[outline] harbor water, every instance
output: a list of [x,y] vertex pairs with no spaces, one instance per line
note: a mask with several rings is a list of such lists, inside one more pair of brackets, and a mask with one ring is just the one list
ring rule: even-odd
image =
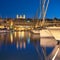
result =
[[0,32],[0,60],[42,60],[51,59],[49,58],[48,58],[54,49],[56,47],[52,46],[53,47],[47,46],[48,47],[41,46],[40,41],[40,34],[34,34],[29,31],[21,31],[17,32]]

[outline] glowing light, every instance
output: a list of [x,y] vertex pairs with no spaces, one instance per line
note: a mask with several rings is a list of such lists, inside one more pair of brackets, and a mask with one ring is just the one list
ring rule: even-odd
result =
[[4,28],[4,26],[0,26],[0,28]]
[[24,37],[24,31],[22,31],[21,34],[22,37]]
[[24,41],[23,46],[25,49],[26,47],[26,43]]
[[16,30],[16,28],[13,29]]
[[12,33],[10,34],[11,44],[13,41],[13,34]]
[[30,38],[29,37],[27,41],[29,45],[30,42]]
[[29,34],[29,38],[31,36],[30,32]]
[[11,21],[11,27],[13,25],[13,21]]
[[18,28],[18,30],[21,30],[21,28]]
[[22,42],[20,42],[20,48],[22,48]]

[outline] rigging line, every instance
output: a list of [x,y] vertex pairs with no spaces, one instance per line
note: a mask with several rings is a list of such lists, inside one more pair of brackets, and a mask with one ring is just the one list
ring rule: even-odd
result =
[[42,5],[41,0],[40,1],[40,14],[39,18],[41,18],[42,11],[41,10],[41,3]]
[[42,50],[44,55],[44,59],[46,60],[47,59],[46,52],[46,48],[42,47]]
[[[44,10],[45,6],[46,0],[44,0],[43,5],[43,10]],[[43,11],[43,17],[44,19],[44,13],[45,11]]]
[[52,60],[56,60],[55,59],[60,49],[58,48],[53,58],[52,59]]
[[38,48],[36,47],[35,47],[39,57],[40,57],[40,60],[42,60],[43,59],[40,53]]
[[[42,25],[44,25],[45,21],[45,17],[47,12],[48,6],[50,1],[48,0],[47,3],[45,11],[44,10],[44,6],[43,8],[43,18]],[[45,0],[44,1],[44,5],[45,5]]]
[[43,9],[45,6],[46,0],[44,0]]
[[50,0],[48,0],[46,7],[44,14],[43,20],[45,18],[47,11]]
[[[40,0],[40,6],[43,7],[43,10],[45,5],[46,0],[43,0],[43,4],[42,4],[42,0]],[[42,11],[41,10],[40,17],[41,17]],[[42,10],[42,9],[41,9]]]
[[[56,52],[59,47],[59,45],[56,45],[53,50],[48,57],[49,60],[52,60],[53,58],[54,53],[55,55],[54,51]],[[55,50],[55,49],[56,49],[57,50]]]

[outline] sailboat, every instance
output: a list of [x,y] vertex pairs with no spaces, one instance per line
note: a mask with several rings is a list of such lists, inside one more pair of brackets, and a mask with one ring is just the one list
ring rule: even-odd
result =
[[[56,40],[60,41],[60,27],[54,26],[48,26],[47,28],[47,26],[43,28],[42,27],[39,31],[39,29],[35,29],[31,30],[32,32],[36,34],[40,34],[40,39],[41,37],[43,41],[43,38],[51,38],[49,39],[54,38]],[[42,20],[42,26],[45,26],[43,24],[45,23],[45,18],[47,10],[49,3],[50,0],[48,0],[45,11],[46,12],[42,11],[43,13],[43,20],[42,18],[43,22]],[[46,0],[43,0],[43,3],[42,10],[44,10],[44,7]]]

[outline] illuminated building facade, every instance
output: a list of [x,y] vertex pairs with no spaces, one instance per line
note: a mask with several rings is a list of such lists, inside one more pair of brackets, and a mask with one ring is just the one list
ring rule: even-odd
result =
[[[25,16],[23,16],[23,18],[16,16],[18,17],[14,19],[12,18],[3,18],[5,19],[0,18],[0,31],[1,29],[14,30],[28,30],[38,27],[40,27],[42,23],[41,24],[42,20],[38,19],[33,19],[25,18]],[[58,19],[45,19],[44,27],[45,26],[60,26],[60,20]]]

